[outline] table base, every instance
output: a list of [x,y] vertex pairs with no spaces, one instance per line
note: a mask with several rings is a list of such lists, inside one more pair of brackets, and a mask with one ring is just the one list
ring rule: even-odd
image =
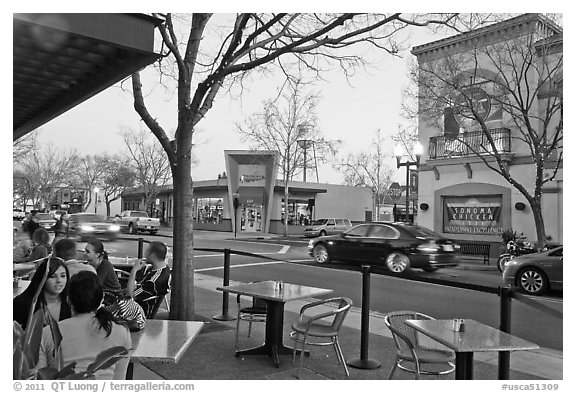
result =
[[455,357],[455,380],[473,380],[473,352],[456,352]]

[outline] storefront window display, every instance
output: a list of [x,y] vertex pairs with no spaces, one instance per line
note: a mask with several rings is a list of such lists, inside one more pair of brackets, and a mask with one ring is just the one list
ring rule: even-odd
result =
[[[312,221],[312,217],[310,209],[308,200],[289,199],[288,208],[288,225],[309,225]],[[285,209],[284,200],[282,200],[281,214],[282,222],[284,222]]]
[[223,210],[222,199],[218,198],[197,198],[195,201],[195,214],[194,221],[198,223],[206,223],[221,224],[223,217]]

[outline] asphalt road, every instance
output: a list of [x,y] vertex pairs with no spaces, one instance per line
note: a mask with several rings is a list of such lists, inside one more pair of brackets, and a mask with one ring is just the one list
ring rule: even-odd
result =
[[[305,248],[306,242],[291,245],[235,240],[217,239],[205,232],[195,236],[195,248],[228,248],[268,256],[280,261],[271,261],[243,256],[233,255],[231,259],[231,280],[241,281],[276,280],[333,289],[335,295],[350,297],[357,306],[361,306],[362,277],[358,266],[334,264],[320,266],[313,263]],[[498,295],[424,282],[420,282],[374,273],[371,277],[371,290],[370,309],[382,313],[405,309],[415,310],[439,318],[471,318],[495,327],[499,324],[499,299]],[[514,300],[512,306],[512,333],[546,348],[562,350],[563,321]],[[422,277],[439,278],[456,282],[482,285],[496,288],[502,284],[500,273],[493,271],[482,271],[447,268],[434,273],[414,272],[415,276]],[[195,271],[219,277],[223,274],[223,255],[199,251],[195,255]],[[135,241],[121,240],[105,242],[105,249],[113,256],[137,256],[137,236],[123,235]],[[546,297],[532,298],[540,303],[555,310],[562,311],[563,305],[561,294]],[[145,240],[159,240],[172,247],[172,238],[142,235]],[[79,243],[78,248],[83,249],[84,245]]]

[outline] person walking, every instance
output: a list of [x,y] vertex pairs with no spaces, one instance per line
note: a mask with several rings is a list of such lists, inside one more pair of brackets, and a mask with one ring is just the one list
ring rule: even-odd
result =
[[68,234],[69,225],[68,220],[68,214],[66,213],[62,213],[53,228],[55,233],[55,237],[53,241],[53,245],[54,244],[59,240],[63,238],[67,238]]

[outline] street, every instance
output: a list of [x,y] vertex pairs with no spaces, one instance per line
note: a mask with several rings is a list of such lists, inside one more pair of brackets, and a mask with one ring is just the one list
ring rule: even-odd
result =
[[[202,231],[195,234],[195,248],[226,248],[263,255],[280,260],[274,261],[232,254],[230,280],[244,282],[266,280],[275,280],[333,289],[335,295],[351,297],[356,307],[361,307],[362,277],[359,267],[336,263],[325,265],[316,265],[308,254],[306,241],[290,242],[291,246],[276,243],[272,240],[250,241],[238,239],[234,240],[232,234]],[[498,328],[499,314],[499,297],[493,294],[429,283],[414,281],[373,273],[371,277],[371,289],[370,310],[379,313],[408,309],[425,313],[439,319],[456,317],[470,318]],[[514,300],[512,304],[512,333],[546,348],[562,350],[562,321]],[[460,267],[446,268],[430,274],[415,270],[412,274],[422,277],[440,278],[456,282],[488,286],[496,288],[502,285],[501,276],[496,270],[474,270],[464,269]],[[137,253],[137,237],[150,241],[163,241],[167,246],[172,247],[172,237],[141,235],[137,236],[122,234],[122,237],[135,239],[104,242],[105,249],[112,256],[121,257],[130,256],[135,257]],[[195,256],[195,272],[222,278],[223,270],[223,254],[198,251]],[[562,292],[533,298],[545,306],[561,312],[563,307]],[[78,242],[78,250],[83,249],[83,244]]]

